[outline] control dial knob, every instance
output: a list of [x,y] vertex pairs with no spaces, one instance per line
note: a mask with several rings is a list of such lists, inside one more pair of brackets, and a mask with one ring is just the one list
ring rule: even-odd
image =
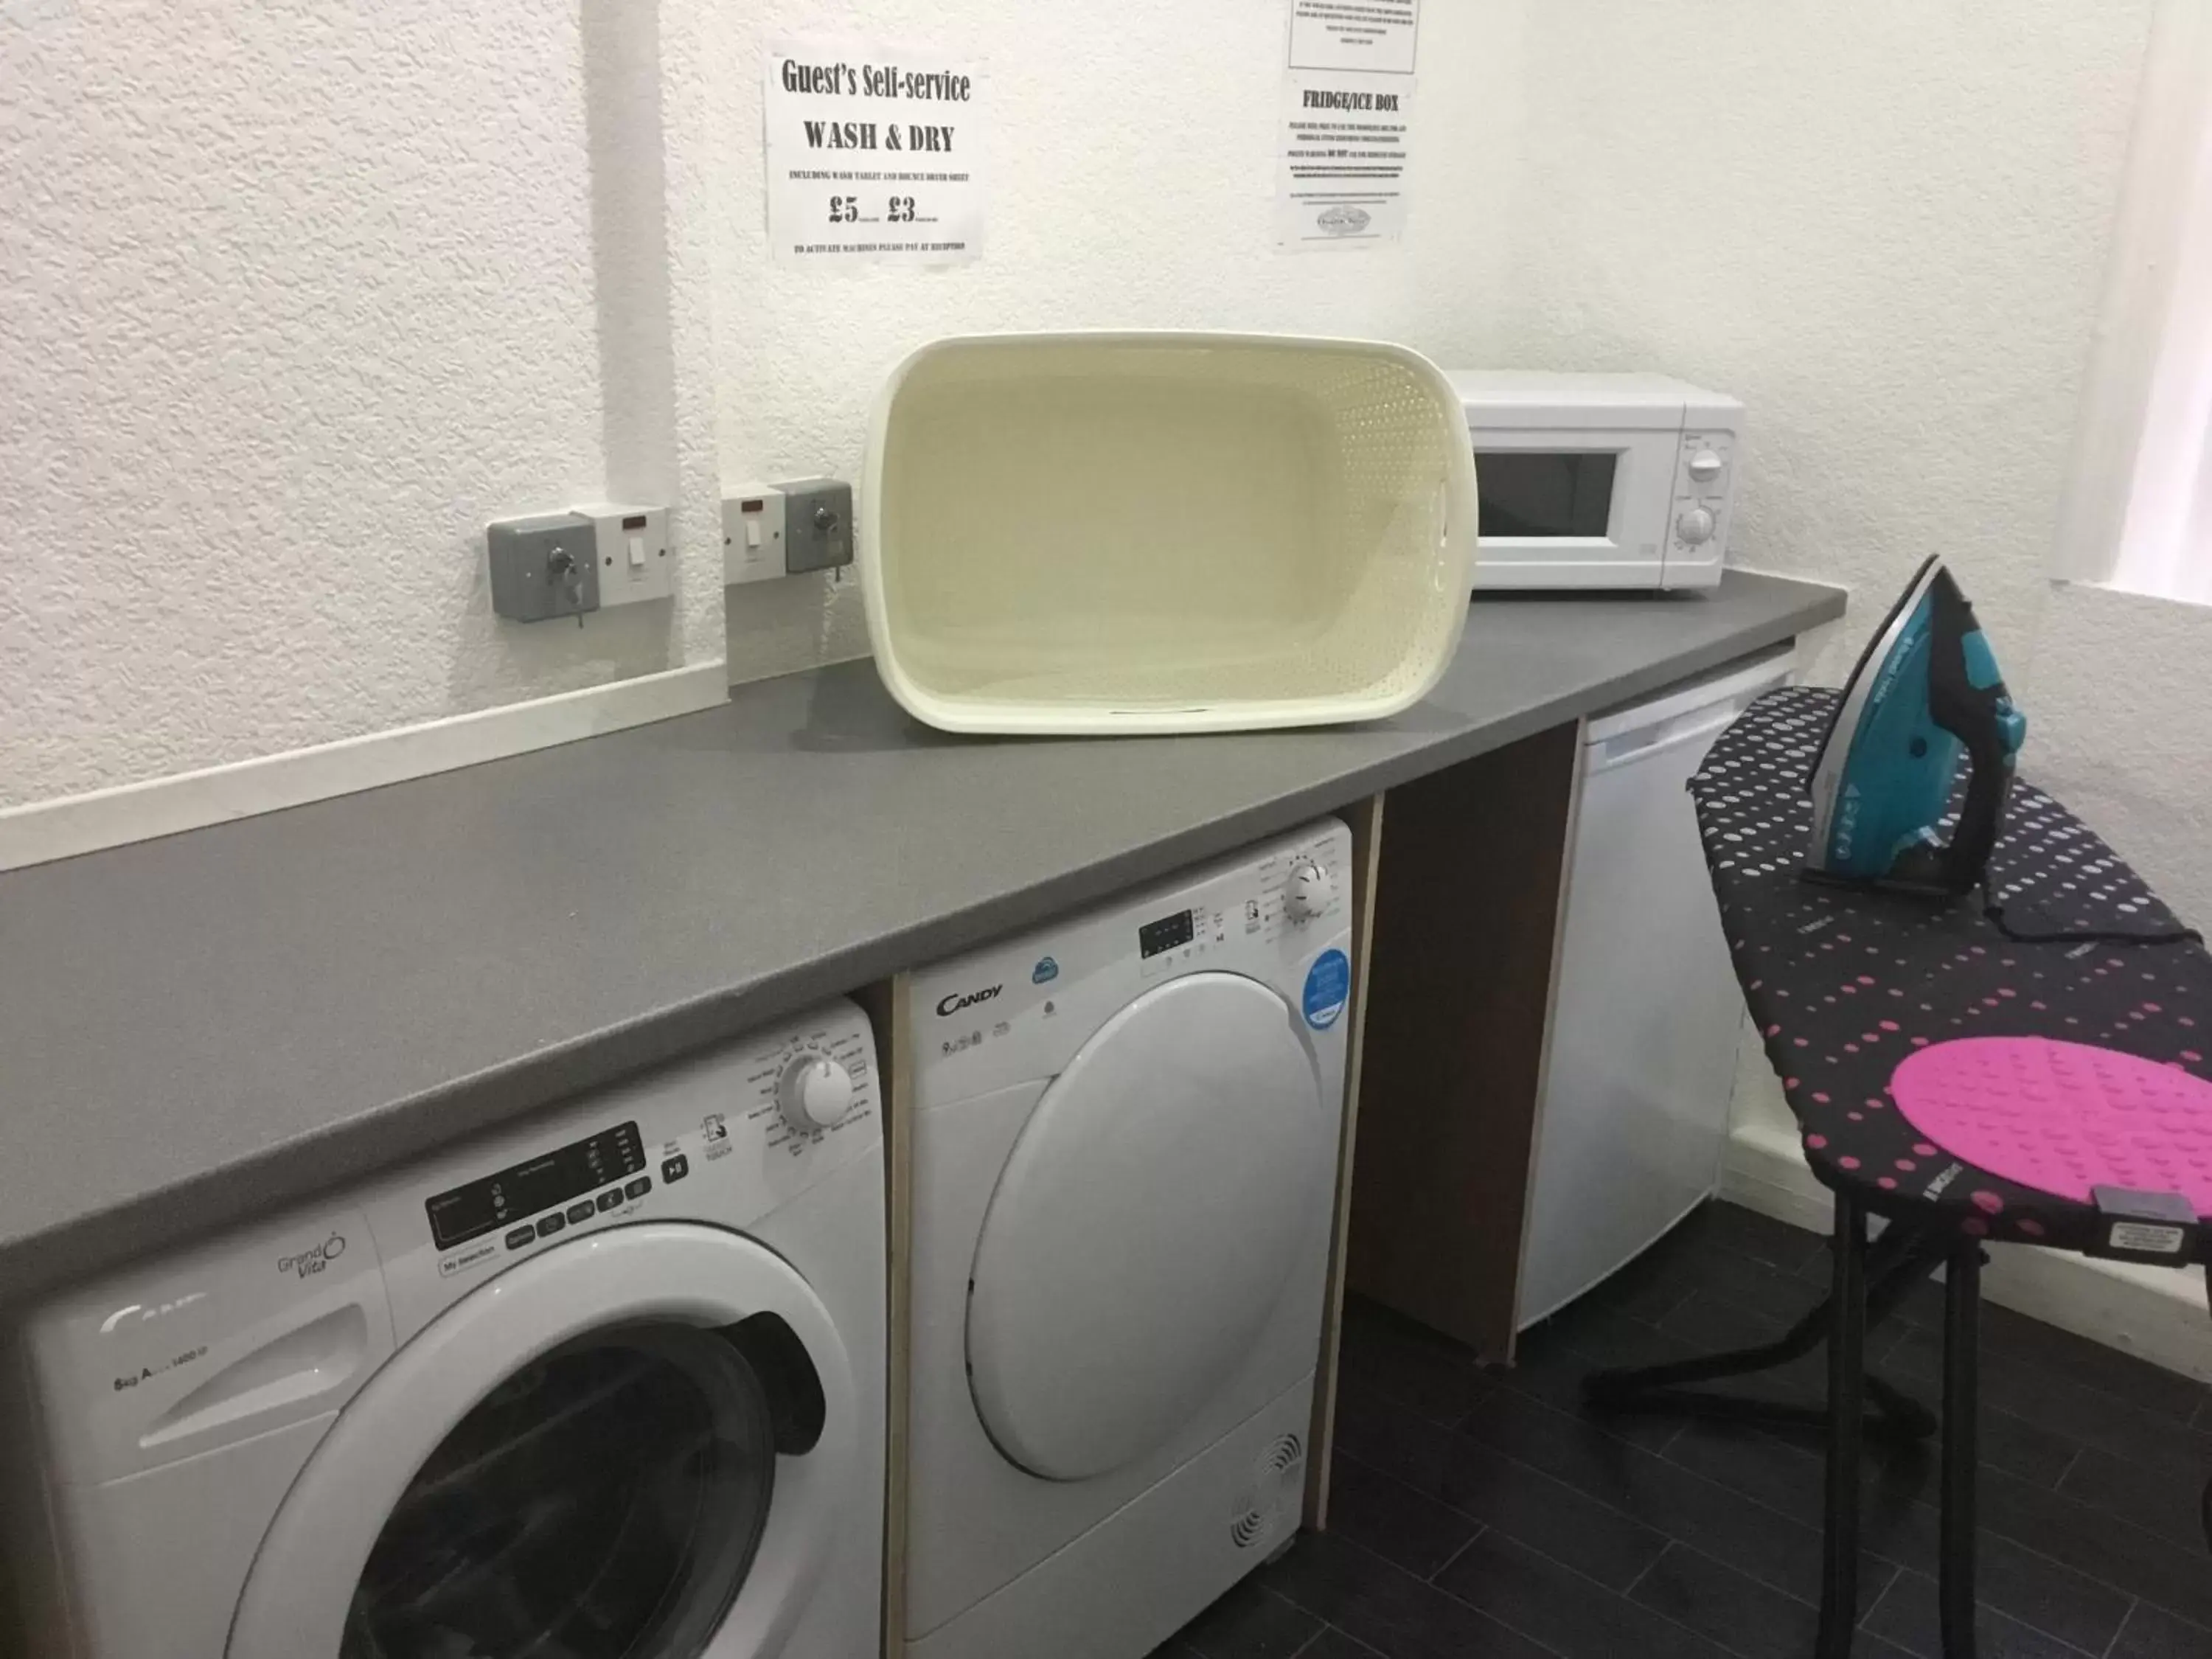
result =
[[831,1127],[846,1116],[853,1103],[853,1079],[844,1066],[827,1055],[811,1054],[794,1057],[787,1066],[777,1085],[777,1101],[783,1117],[793,1128],[810,1133]]
[[1290,871],[1285,887],[1284,905],[1286,915],[1293,922],[1304,922],[1323,913],[1334,896],[1334,882],[1328,872],[1317,860],[1300,860]]
[[1693,453],[1687,464],[1687,471],[1691,478],[1700,483],[1709,483],[1718,478],[1723,468],[1723,458],[1709,447]]
[[1681,541],[1693,546],[1705,542],[1711,538],[1715,530],[1715,517],[1710,510],[1701,507],[1689,508],[1679,515],[1675,522],[1676,533]]

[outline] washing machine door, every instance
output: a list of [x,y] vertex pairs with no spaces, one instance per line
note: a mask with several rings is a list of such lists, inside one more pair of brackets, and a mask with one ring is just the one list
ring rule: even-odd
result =
[[854,1392],[842,1344],[821,1303],[787,1263],[756,1243],[710,1227],[657,1224],[613,1229],[535,1256],[454,1304],[397,1352],[343,1410],[287,1497],[260,1547],[234,1620],[229,1659],[766,1659],[778,1652],[816,1586],[846,1495],[855,1447]]
[[1250,1352],[1315,1230],[1327,1226],[1335,1133],[1323,1120],[1318,1074],[1294,1012],[1273,989],[1238,975],[1200,972],[1152,989],[1101,1026],[1042,1095],[1017,1139],[985,1215],[974,1265],[967,1333],[971,1390],[983,1426],[1001,1453],[1030,1473],[1060,1480],[1085,1479],[1120,1467],[1170,1438],[1219,1389]]

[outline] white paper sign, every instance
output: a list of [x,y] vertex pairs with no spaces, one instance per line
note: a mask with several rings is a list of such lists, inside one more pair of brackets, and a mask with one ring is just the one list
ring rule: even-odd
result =
[[869,44],[801,42],[774,46],[766,66],[764,106],[769,234],[779,263],[825,266],[873,261],[917,264],[957,264],[979,258],[984,228],[988,131],[987,82],[978,69],[914,49]]
[[1396,241],[1403,234],[1406,210],[1405,177],[1408,161],[1414,80],[1404,76],[1295,72],[1285,73],[1278,143],[1276,245],[1284,251],[1361,247]]
[[1288,64],[1291,69],[1344,70],[1412,75],[1415,68],[1419,0],[1293,0]]

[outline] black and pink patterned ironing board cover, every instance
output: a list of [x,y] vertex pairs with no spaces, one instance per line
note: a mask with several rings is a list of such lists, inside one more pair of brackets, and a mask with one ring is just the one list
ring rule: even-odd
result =
[[[2196,942],[2018,941],[1985,915],[1978,894],[1949,904],[1808,882],[1799,874],[1811,830],[1805,784],[1839,694],[1793,688],[1761,697],[1716,743],[1690,786],[1727,940],[1748,1008],[1798,1121],[1808,1166],[1831,1188],[1847,1189],[1877,1213],[1950,1223],[1966,1233],[2084,1249],[2100,1232],[2088,1188],[2101,1184],[2185,1194],[2202,1217],[2212,1211],[2212,957]],[[2045,793],[2019,782],[1988,871],[1988,892],[2014,933],[2177,933],[2183,926],[2100,839]]]

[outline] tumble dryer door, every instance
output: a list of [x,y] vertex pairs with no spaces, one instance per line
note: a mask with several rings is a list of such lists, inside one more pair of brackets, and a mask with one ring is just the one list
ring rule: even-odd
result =
[[1328,1224],[1327,1177],[1336,1148],[1322,1112],[1319,1078],[1292,1009],[1270,988],[1237,975],[1200,972],[1150,990],[1100,1027],[1040,1099],[1016,1141],[985,1216],[974,1265],[967,1329],[971,1389],[982,1425],[1002,1455],[1036,1475],[1067,1481],[1119,1468],[1171,1437],[1223,1385],[1253,1346],[1312,1230]]
[[233,1627],[229,1659],[569,1659],[620,1655],[641,1659],[765,1659],[778,1652],[812,1591],[834,1532],[854,1451],[855,1404],[846,1354],[826,1311],[792,1267],[750,1240],[702,1225],[644,1225],[614,1229],[535,1256],[452,1306],[403,1348],[344,1408],[287,1497],[258,1552]]

